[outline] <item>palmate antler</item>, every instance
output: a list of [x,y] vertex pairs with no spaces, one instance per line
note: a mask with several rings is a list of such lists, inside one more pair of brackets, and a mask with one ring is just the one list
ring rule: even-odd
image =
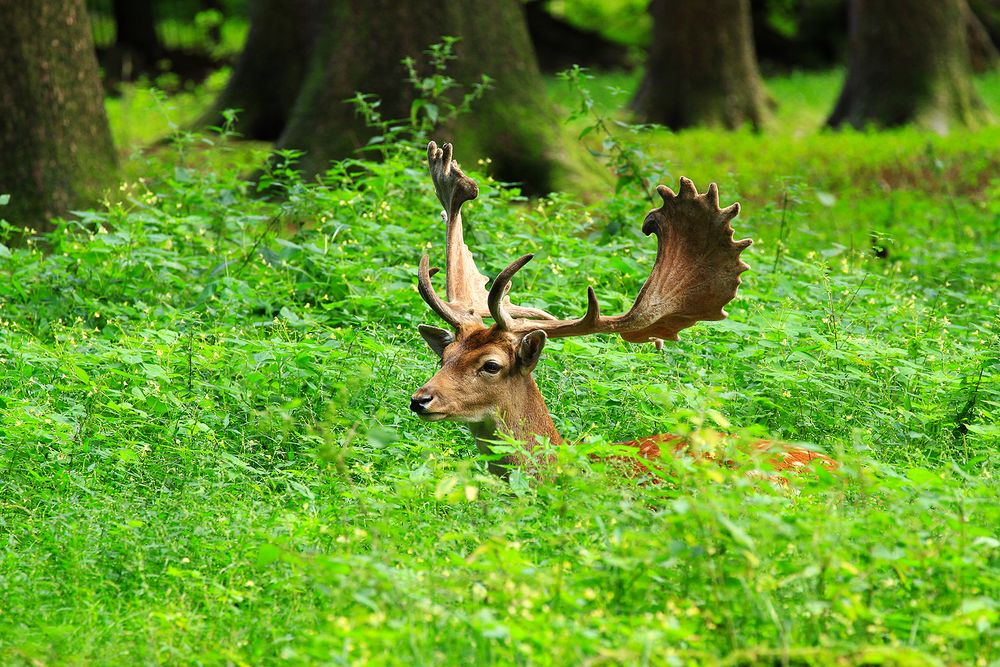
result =
[[[541,330],[551,337],[565,337],[601,333],[618,333],[627,341],[637,343],[665,339],[676,340],[679,331],[703,320],[720,320],[726,317],[724,306],[736,296],[741,274],[749,268],[739,256],[753,242],[749,239],[734,241],[730,222],[741,211],[738,203],[720,209],[718,187],[712,182],[705,194],[699,194],[691,180],[681,177],[679,194],[662,185],[657,188],[664,205],[648,213],[642,228],[644,233],[657,235],[658,249],[654,266],[630,310],[621,316],[602,316],[594,289],[588,287],[588,305],[586,314],[578,320],[558,320],[543,311],[510,305],[507,295],[512,277],[534,256],[525,255],[512,263],[498,275],[488,293],[484,290],[486,279],[475,267],[471,254],[463,242],[458,206],[478,193],[475,183],[463,174],[451,160],[451,146],[446,144],[442,152],[431,142],[429,149],[432,176],[448,217],[448,303],[443,302],[431,288],[428,260],[424,255],[420,269],[420,291],[427,303],[445,320],[457,328],[480,319],[486,312],[494,318],[496,328],[517,333]],[[458,186],[448,187],[448,170],[441,165],[451,163],[451,176],[464,182],[461,196],[442,197],[457,191]],[[455,284],[463,287],[453,291],[452,266],[459,266]],[[460,199],[457,206],[449,210],[448,203]],[[472,283],[479,291],[470,291]]]
[[[456,328],[472,323],[482,323],[482,317],[489,316],[491,312],[485,287],[489,279],[477,269],[473,256],[465,243],[460,209],[462,205],[478,196],[478,185],[462,172],[457,162],[453,160],[453,147],[449,143],[440,148],[433,142],[428,144],[428,162],[436,194],[444,209],[443,216],[446,222],[446,301],[442,300],[433,289],[431,277],[438,270],[429,268],[429,258],[425,253],[420,262],[418,288],[425,301],[444,320]],[[540,310],[512,305],[504,292],[496,297],[497,303],[502,304],[511,316],[552,320],[552,316]]]

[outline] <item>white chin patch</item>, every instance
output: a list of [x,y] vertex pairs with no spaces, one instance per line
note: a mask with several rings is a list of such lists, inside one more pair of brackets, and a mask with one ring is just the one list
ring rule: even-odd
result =
[[448,418],[448,415],[441,413],[427,413],[423,414],[418,414],[419,418],[424,421],[428,421],[432,422],[444,420]]

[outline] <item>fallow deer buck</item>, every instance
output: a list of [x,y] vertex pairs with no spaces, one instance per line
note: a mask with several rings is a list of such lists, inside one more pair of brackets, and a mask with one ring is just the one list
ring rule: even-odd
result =
[[[738,202],[721,209],[716,183],[700,195],[691,180],[682,177],[678,194],[662,184],[657,190],[664,204],[648,214],[641,230],[658,238],[656,262],[630,310],[621,316],[602,316],[593,288],[588,288],[587,314],[577,320],[559,320],[545,311],[511,304],[508,294],[511,279],[533,256],[523,255],[501,272],[486,291],[487,278],[479,271],[463,238],[461,205],[478,196],[478,185],[461,171],[449,143],[440,148],[432,141],[427,148],[431,178],[446,221],[446,300],[439,297],[430,280],[437,270],[430,268],[426,253],[419,262],[418,291],[433,311],[450,326],[452,330],[420,325],[420,334],[441,360],[440,370],[412,396],[410,409],[426,421],[450,420],[468,423],[479,449],[487,454],[501,434],[527,443],[528,452],[539,437],[563,444],[532,375],[547,338],[616,333],[631,343],[653,342],[659,347],[664,339],[677,340],[679,331],[701,321],[725,319],[724,306],[736,296],[741,274],[749,268],[739,256],[753,242],[749,239],[734,241],[730,222],[741,211]],[[824,455],[779,443],[757,442],[750,447],[764,453],[774,471],[803,467],[815,461],[832,470],[837,465]],[[671,455],[686,452],[687,443],[677,436],[661,434],[626,443],[652,463],[661,457],[661,445],[668,443]],[[491,471],[504,476],[511,466],[528,464],[521,455],[509,455],[490,465]],[[494,325],[484,326],[483,317],[492,317]],[[710,453],[697,458],[716,460]]]

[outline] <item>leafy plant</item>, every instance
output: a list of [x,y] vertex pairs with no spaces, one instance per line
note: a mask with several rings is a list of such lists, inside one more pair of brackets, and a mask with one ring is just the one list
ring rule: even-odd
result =
[[380,101],[376,95],[359,92],[347,102],[353,104],[368,126],[377,129],[378,133],[368,140],[368,148],[376,151],[385,159],[388,153],[399,149],[400,145],[424,147],[432,137],[434,130],[453,122],[461,115],[469,112],[473,103],[484,95],[491,85],[491,78],[486,74],[467,91],[462,91],[462,85],[447,73],[448,63],[456,59],[454,46],[460,38],[444,36],[441,42],[430,45],[424,52],[427,57],[428,72],[421,73],[415,60],[409,56],[401,61],[407,72],[406,82],[412,87],[414,96],[408,118],[392,119],[384,118],[380,110]]
[[[409,394],[432,374],[435,361],[415,330],[429,316],[414,287],[417,258],[441,233],[423,161],[402,132],[379,157],[338,163],[317,182],[303,182],[292,167],[295,153],[281,154],[262,180],[282,197],[263,198],[241,177],[264,152],[213,134],[135,154],[125,166],[131,176],[106,204],[63,221],[50,236],[0,251],[0,664],[317,664],[377,663],[746,665],[994,664],[1000,654],[1000,488],[1000,331],[996,129],[931,139],[936,166],[927,160],[927,137],[915,131],[798,135],[829,102],[831,73],[769,82],[769,89],[796,102],[787,134],[646,131],[625,137],[700,185],[716,179],[724,199],[744,202],[736,232],[753,237],[749,272],[726,321],[695,326],[660,353],[610,338],[552,340],[536,374],[559,428],[577,446],[561,448],[545,484],[516,474],[510,484],[494,478],[460,425],[419,423],[406,410]],[[627,308],[656,246],[632,233],[594,233],[602,224],[637,229],[649,204],[643,184],[631,180],[613,200],[584,204],[571,192],[531,202],[477,174],[483,192],[463,210],[477,228],[467,237],[488,273],[517,252],[539,252],[514,289],[557,313],[582,313],[585,281],[594,283],[608,312]],[[786,491],[732,470],[677,460],[658,485],[628,479],[589,453],[622,453],[616,442],[661,431],[709,439],[711,429],[810,443],[843,462],[840,474],[801,476]],[[129,93],[110,107],[119,136],[145,137],[152,127],[127,124],[193,115],[199,95],[161,100]],[[892,238],[886,258],[870,252],[872,230]],[[926,186],[936,178],[950,178],[948,190]]]

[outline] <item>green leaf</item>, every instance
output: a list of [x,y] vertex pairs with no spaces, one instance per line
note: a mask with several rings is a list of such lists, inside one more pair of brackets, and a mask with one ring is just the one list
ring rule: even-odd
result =
[[377,426],[369,430],[367,434],[367,441],[373,446],[379,448],[385,447],[399,440],[399,436],[397,432],[388,428]]
[[259,547],[256,558],[256,565],[259,567],[266,567],[281,559],[283,554],[282,550],[278,547],[269,543],[265,543]]
[[90,381],[89,375],[81,368],[75,364],[71,364],[70,368],[75,376],[82,382],[89,383]]
[[144,364],[142,366],[144,373],[148,379],[167,380],[168,377],[164,369],[158,364]]

